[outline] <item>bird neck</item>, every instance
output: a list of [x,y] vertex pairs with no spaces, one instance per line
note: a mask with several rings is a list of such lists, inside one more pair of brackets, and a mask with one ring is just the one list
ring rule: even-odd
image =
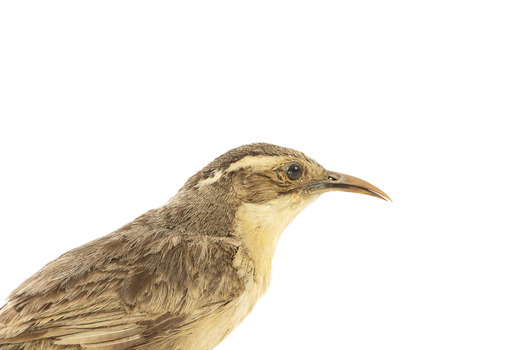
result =
[[254,264],[256,281],[259,285],[260,294],[263,294],[269,286],[271,275],[272,260],[280,237],[283,231],[294,218],[305,208],[317,198],[317,195],[306,199],[302,196],[289,194],[264,203],[244,203],[239,206],[236,213],[236,222],[235,233],[244,243]]
[[162,209],[161,215],[166,223],[165,226],[176,228],[177,231],[193,234],[199,234],[213,236],[231,236],[234,229],[234,221],[236,209],[238,205],[235,200],[213,195],[200,195],[194,191],[180,191],[177,195],[170,200]]

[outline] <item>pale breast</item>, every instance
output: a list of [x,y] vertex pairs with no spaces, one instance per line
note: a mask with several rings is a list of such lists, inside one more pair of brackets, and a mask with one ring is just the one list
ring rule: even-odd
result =
[[199,328],[201,336],[195,337],[195,342],[194,347],[191,347],[192,350],[211,350],[216,346],[240,324],[251,311],[255,305],[258,291],[256,289],[250,288],[237,299],[235,303],[232,303],[219,312],[213,314],[199,322],[191,332],[195,332]]

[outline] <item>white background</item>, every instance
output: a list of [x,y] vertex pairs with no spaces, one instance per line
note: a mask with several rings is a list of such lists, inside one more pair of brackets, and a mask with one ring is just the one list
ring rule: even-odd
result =
[[2,300],[23,280],[63,252],[116,229],[147,210],[162,205],[182,186],[186,179],[218,155],[241,144],[264,141],[302,150],[329,169],[361,177],[390,194],[393,204],[366,196],[342,193],[325,194],[286,229],[275,257],[273,281],[269,291],[246,320],[217,349],[525,349],[525,320],[524,129],[525,101],[525,13],[522,1],[185,1],[103,1],[1,1],[0,6],[0,250],[0,296]]

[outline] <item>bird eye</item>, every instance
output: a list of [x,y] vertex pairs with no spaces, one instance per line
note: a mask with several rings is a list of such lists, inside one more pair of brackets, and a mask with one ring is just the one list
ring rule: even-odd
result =
[[303,173],[303,169],[301,165],[298,163],[292,163],[288,165],[287,170],[287,174],[288,178],[292,180],[296,180],[300,178],[301,177]]

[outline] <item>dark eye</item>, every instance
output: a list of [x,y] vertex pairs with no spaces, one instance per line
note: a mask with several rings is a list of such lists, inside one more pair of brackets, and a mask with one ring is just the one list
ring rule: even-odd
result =
[[296,180],[300,178],[301,177],[303,173],[303,169],[301,165],[298,163],[292,163],[288,165],[287,170],[287,174],[288,178],[292,180]]

